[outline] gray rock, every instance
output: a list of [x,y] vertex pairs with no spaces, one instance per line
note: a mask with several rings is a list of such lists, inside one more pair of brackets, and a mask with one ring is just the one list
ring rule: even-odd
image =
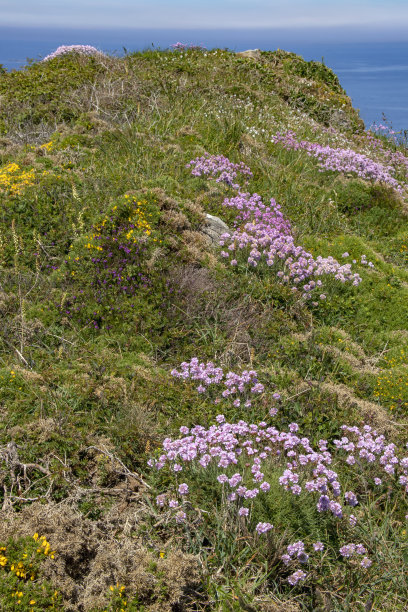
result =
[[251,49],[253,50],[248,50],[236,53],[237,56],[249,58],[253,59],[258,60],[261,58],[261,53],[259,49]]
[[206,213],[207,224],[200,230],[209,240],[214,246],[218,246],[221,235],[225,233],[230,231],[226,223],[219,218],[215,216]]
[[350,119],[345,111],[341,109],[333,109],[330,115],[330,123],[331,125],[340,129],[351,129],[353,126],[353,121]]

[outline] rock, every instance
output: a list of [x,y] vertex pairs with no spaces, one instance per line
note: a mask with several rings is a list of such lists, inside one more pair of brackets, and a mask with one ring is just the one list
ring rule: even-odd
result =
[[364,129],[364,124],[362,120],[357,116],[350,116],[342,109],[333,109],[330,114],[330,125],[341,130],[349,130]]
[[207,224],[200,230],[209,240],[213,245],[218,246],[221,235],[225,233],[230,231],[226,223],[219,218],[215,216],[211,215],[207,213],[206,216]]
[[236,53],[237,56],[249,58],[253,59],[258,60],[261,58],[261,51],[258,49],[254,49],[252,50],[248,50]]

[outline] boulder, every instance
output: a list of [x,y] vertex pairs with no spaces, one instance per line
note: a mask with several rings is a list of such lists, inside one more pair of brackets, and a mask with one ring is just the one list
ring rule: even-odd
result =
[[206,225],[202,227],[201,231],[204,235],[214,246],[218,246],[221,235],[225,233],[230,231],[226,223],[219,218],[215,216],[206,213]]
[[236,53],[237,56],[249,58],[253,59],[258,60],[261,58],[261,51],[258,49],[251,49],[253,50],[248,50]]

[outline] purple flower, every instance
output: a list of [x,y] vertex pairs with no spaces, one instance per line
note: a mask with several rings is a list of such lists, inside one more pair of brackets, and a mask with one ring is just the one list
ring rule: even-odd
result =
[[185,521],[186,517],[186,513],[184,511],[180,511],[175,515],[175,519],[177,523],[181,523]]
[[256,527],[256,530],[258,534],[262,534],[267,532],[273,528],[273,525],[268,522],[259,522]]
[[307,574],[301,570],[298,570],[288,577],[288,582],[293,586],[294,586],[300,581],[304,581],[307,575]]
[[318,541],[312,545],[315,551],[320,551],[320,552],[324,550],[324,546],[322,542]]
[[156,497],[156,503],[159,507],[163,507],[165,503],[166,497],[166,495],[165,494],[161,494]]
[[309,557],[304,551],[298,553],[297,558],[300,563],[305,563],[308,561]]
[[346,502],[351,506],[355,507],[358,503],[356,495],[353,492],[349,491],[344,494],[344,495]]
[[185,483],[183,483],[179,485],[178,490],[179,494],[182,495],[187,495],[189,491],[189,488],[187,484]]
[[57,48],[55,51],[48,55],[42,60],[43,62],[51,60],[57,57],[65,55],[71,53],[76,53],[87,56],[94,55],[98,55],[103,56],[104,54],[100,51],[94,47],[89,45],[65,45]]
[[367,569],[372,565],[372,561],[367,557],[364,557],[361,562],[360,564],[363,568]]
[[239,516],[248,516],[249,512],[249,509],[247,508],[241,507],[238,512]]
[[349,558],[355,553],[356,549],[356,548],[355,544],[350,543],[350,544],[345,545],[339,549],[340,554],[345,558]]

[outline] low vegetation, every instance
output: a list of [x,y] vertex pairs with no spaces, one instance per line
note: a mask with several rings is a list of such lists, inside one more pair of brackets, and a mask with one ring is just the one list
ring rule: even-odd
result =
[[0,73],[0,595],[2,610],[133,611],[393,611],[406,609],[408,586],[404,569],[407,559],[408,420],[408,156],[406,146],[386,129],[367,131],[334,73],[323,65],[280,50],[249,58],[226,51],[177,44],[173,48],[111,57],[93,50],[67,49],[17,71]]

